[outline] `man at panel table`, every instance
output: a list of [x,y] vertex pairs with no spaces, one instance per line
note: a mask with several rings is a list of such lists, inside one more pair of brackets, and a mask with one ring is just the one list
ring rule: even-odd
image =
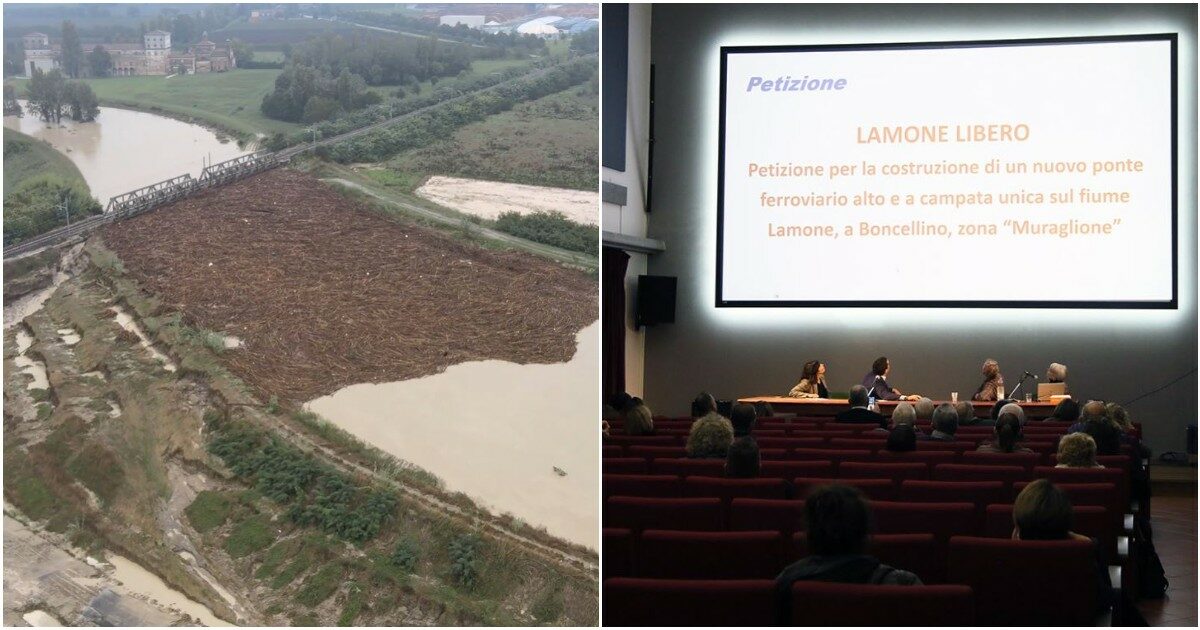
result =
[[902,400],[915,401],[920,399],[920,395],[905,395],[898,389],[889,385],[885,379],[890,371],[890,361],[885,357],[879,357],[873,363],[871,372],[864,376],[861,384],[871,392],[871,397],[881,400]]

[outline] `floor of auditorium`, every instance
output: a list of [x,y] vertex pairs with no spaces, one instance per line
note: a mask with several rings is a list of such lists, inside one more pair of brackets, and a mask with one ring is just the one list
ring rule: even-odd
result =
[[1162,562],[1170,585],[1167,596],[1161,600],[1145,600],[1138,605],[1150,626],[1176,626],[1195,627],[1197,623],[1197,502],[1193,485],[1191,496],[1158,495],[1153,498],[1152,509],[1155,547]]

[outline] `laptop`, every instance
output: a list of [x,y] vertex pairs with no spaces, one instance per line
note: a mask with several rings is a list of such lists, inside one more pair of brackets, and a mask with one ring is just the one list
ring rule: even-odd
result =
[[1066,392],[1066,383],[1039,383],[1037,386],[1037,397],[1038,401],[1050,401],[1052,396],[1063,396]]

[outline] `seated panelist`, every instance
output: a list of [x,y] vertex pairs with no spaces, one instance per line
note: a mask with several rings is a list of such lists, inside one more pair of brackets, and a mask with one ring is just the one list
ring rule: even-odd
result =
[[788,396],[795,398],[829,398],[829,394],[825,380],[826,365],[818,360],[813,360],[804,364],[802,372],[802,380],[790,390]]
[[904,395],[898,388],[894,388],[885,380],[890,371],[890,361],[885,357],[879,357],[873,363],[871,372],[864,376],[861,384],[870,392],[870,396],[880,400],[902,400],[915,401],[921,398],[917,395]]

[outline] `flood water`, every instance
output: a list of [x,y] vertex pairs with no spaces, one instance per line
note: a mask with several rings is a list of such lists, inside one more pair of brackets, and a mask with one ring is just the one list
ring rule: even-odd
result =
[[[496,513],[508,512],[534,526],[543,526],[553,535],[598,550],[599,427],[597,420],[596,375],[599,356],[599,323],[595,322],[577,334],[577,351],[568,363],[520,365],[503,361],[477,361],[452,366],[440,374],[401,382],[353,385],[311,402],[307,407],[360,439],[440,477],[449,491],[461,491]],[[555,467],[567,474],[560,477]]]
[[146,596],[162,605],[170,607],[189,615],[206,626],[229,626],[233,625],[217,617],[206,607],[167,585],[162,579],[135,563],[119,555],[109,554],[107,560],[114,566],[113,577],[122,583],[125,588],[132,592]]
[[101,106],[101,113],[93,123],[78,123],[65,119],[58,125],[43,122],[28,110],[26,101],[19,101],[26,111],[24,117],[4,116],[5,126],[50,143],[57,150],[65,155],[77,166],[96,198],[106,207],[110,197],[187,173],[198,178],[208,158],[214,163],[234,158],[250,152],[239,148],[235,141],[221,142],[217,135],[204,127],[149,113]]

